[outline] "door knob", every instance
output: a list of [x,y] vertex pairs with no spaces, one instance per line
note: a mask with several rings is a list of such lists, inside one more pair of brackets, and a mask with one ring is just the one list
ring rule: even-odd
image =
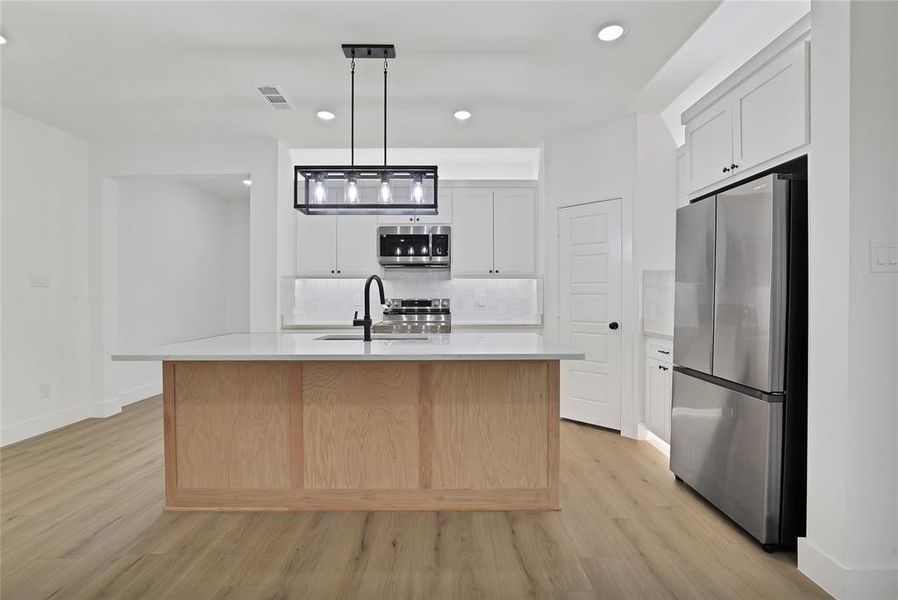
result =
[[618,322],[613,321],[609,323],[608,327],[612,330],[616,330],[620,327],[619,326]]

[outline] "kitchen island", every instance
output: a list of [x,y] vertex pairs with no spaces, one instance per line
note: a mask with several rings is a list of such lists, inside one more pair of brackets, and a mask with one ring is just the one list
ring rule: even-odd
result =
[[231,334],[114,355],[113,360],[162,361],[164,397],[165,506],[169,510],[550,510],[558,508],[559,441],[559,360],[583,359],[583,354],[530,333],[481,334],[473,333],[433,335],[411,339],[340,340],[313,334],[278,333],[274,334]]

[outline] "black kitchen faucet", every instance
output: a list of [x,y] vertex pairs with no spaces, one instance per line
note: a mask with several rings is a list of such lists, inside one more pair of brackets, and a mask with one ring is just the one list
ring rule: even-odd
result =
[[372,274],[366,281],[364,291],[364,295],[365,309],[364,318],[358,319],[358,311],[356,311],[353,320],[353,326],[362,326],[364,329],[364,341],[370,342],[372,339],[371,335],[372,331],[372,321],[370,311],[370,288],[372,280],[376,282],[379,289],[380,301],[382,305],[386,302],[382,280],[377,274]]

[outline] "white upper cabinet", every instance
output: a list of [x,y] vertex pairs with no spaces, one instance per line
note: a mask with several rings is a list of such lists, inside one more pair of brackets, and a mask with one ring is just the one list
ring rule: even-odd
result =
[[506,276],[532,276],[535,271],[535,247],[534,242],[536,234],[536,206],[534,189],[496,189],[493,196],[494,260],[494,274]]
[[450,247],[452,276],[487,277],[492,276],[494,259],[493,252],[493,190],[488,188],[462,188],[453,190],[452,242]]
[[532,277],[535,273],[536,223],[536,197],[534,188],[497,187],[493,188],[458,188],[453,191],[452,253],[452,274],[456,277]]
[[733,100],[736,106],[734,126],[734,150],[737,169],[744,169],[778,156],[808,143],[809,126],[807,105],[808,93],[808,58],[805,43],[800,43],[777,57],[743,82],[733,91]]
[[745,64],[711,92],[683,114],[682,121],[686,129],[687,192],[692,195],[699,195],[799,156],[809,140],[809,20],[803,19]]
[[409,224],[450,224],[452,221],[452,201],[451,190],[440,191],[438,199],[438,214],[434,215],[430,214],[400,215],[383,214],[377,216],[380,224],[394,224],[398,225]]
[[376,237],[377,217],[373,215],[310,215],[297,214],[297,277],[365,277],[378,271],[376,248]]
[[732,170],[733,142],[732,115],[730,109],[730,98],[725,98],[711,106],[686,126],[686,137],[690,155],[689,170],[690,190],[700,189],[715,183],[729,176]]
[[329,277],[336,274],[336,259],[337,217],[333,215],[308,215],[297,213],[297,275],[307,277]]
[[377,242],[377,215],[341,215],[337,216],[336,263],[337,275],[348,277],[366,277],[379,271],[376,246]]

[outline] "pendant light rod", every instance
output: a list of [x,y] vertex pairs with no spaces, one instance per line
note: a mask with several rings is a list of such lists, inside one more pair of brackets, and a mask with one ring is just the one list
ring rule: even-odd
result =
[[353,50],[351,62],[351,158],[350,165],[354,167],[354,90],[355,68],[355,53]]
[[384,166],[387,166],[387,87],[388,67],[387,54],[385,50],[384,55],[384,72],[383,70],[384,78],[384,132],[383,136],[384,142]]

